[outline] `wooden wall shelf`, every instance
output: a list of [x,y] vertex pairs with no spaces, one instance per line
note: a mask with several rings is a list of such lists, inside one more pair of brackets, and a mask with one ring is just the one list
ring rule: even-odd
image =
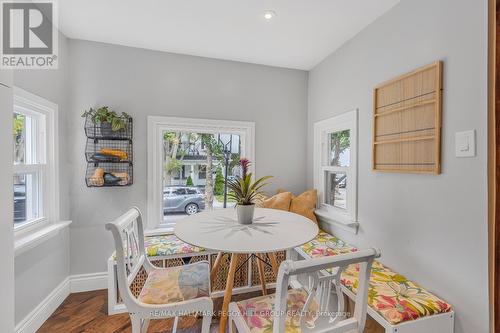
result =
[[379,85],[374,90],[373,139],[373,171],[420,173],[427,173],[436,174],[440,173],[442,96],[442,62],[438,61]]

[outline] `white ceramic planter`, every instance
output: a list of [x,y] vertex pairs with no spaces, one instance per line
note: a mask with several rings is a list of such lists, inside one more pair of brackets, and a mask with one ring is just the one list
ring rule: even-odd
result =
[[238,223],[241,224],[247,225],[248,224],[252,224],[253,220],[254,214],[255,205],[253,204],[251,205],[238,205],[236,206]]

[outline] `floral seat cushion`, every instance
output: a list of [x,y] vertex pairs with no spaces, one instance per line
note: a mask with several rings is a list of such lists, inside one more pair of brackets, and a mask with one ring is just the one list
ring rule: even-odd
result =
[[[245,321],[251,333],[267,333],[272,332],[273,326],[273,315],[275,295],[267,295],[245,300],[243,300],[236,303],[242,317]],[[287,333],[300,333],[300,312],[302,311],[308,296],[307,292],[301,289],[293,289],[288,291],[287,306],[287,316],[285,320],[286,330]],[[317,302],[312,301],[304,319],[306,326],[310,327],[314,325],[319,308]]]
[[184,301],[200,297],[209,296],[209,266],[208,262],[199,262],[194,264],[155,270],[149,274],[138,298],[142,302],[148,304],[165,304]]
[[197,253],[205,251],[204,249],[199,247],[193,246],[182,241],[172,234],[173,235],[163,235],[149,236],[145,237],[145,242],[146,252],[149,257],[161,256],[165,256],[179,254],[186,254]]
[[329,234],[324,231],[320,230],[318,234],[315,239],[301,246],[302,251],[312,258],[336,255],[350,253],[358,250],[354,247],[353,247],[336,237]]
[[[193,246],[182,241],[172,234],[168,235],[161,235],[149,236],[145,237],[145,243],[146,253],[148,257],[167,256],[171,255],[186,254],[195,254],[206,251],[204,249],[199,247]],[[114,253],[112,258],[116,259],[116,253]]]
[[[390,323],[394,325],[406,321],[413,320],[427,316],[448,312],[451,310],[451,305],[424,289],[416,283],[382,265],[379,261],[374,261],[372,269],[368,294],[368,304],[377,312]],[[341,282],[345,287],[354,293],[357,293],[359,270],[359,265],[351,265],[342,273]]]
[[[400,274],[396,273],[383,265],[377,261],[373,262],[368,295],[368,304],[377,312],[390,323],[394,325],[402,322],[436,314],[448,312],[451,310],[451,305],[442,300]],[[301,250],[312,258],[344,254],[357,251],[357,249],[334,236],[322,231],[320,231],[317,237],[312,241],[302,246]],[[359,270],[359,265],[350,265],[342,274],[341,279],[341,283],[353,293],[357,293]]]

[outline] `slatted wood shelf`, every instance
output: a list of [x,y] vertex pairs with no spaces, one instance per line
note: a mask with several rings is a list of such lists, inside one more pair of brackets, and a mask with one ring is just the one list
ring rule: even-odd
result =
[[373,171],[420,173],[427,173],[438,174],[441,170],[441,125],[442,103],[442,62],[438,61],[396,78],[377,86],[374,90],[373,135]]

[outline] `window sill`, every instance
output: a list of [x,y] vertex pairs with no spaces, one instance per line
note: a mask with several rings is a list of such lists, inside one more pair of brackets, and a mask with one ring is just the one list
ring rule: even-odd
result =
[[15,239],[14,246],[15,255],[16,257],[21,254],[31,249],[32,249],[58,234],[63,229],[67,227],[71,224],[71,221],[60,221],[62,222],[51,223],[45,225],[39,229],[32,232],[21,235]]
[[321,222],[323,222],[350,232],[354,234],[358,234],[359,222],[350,220],[348,218],[337,216],[333,214],[325,209],[319,209],[315,211],[316,216],[317,215]]

